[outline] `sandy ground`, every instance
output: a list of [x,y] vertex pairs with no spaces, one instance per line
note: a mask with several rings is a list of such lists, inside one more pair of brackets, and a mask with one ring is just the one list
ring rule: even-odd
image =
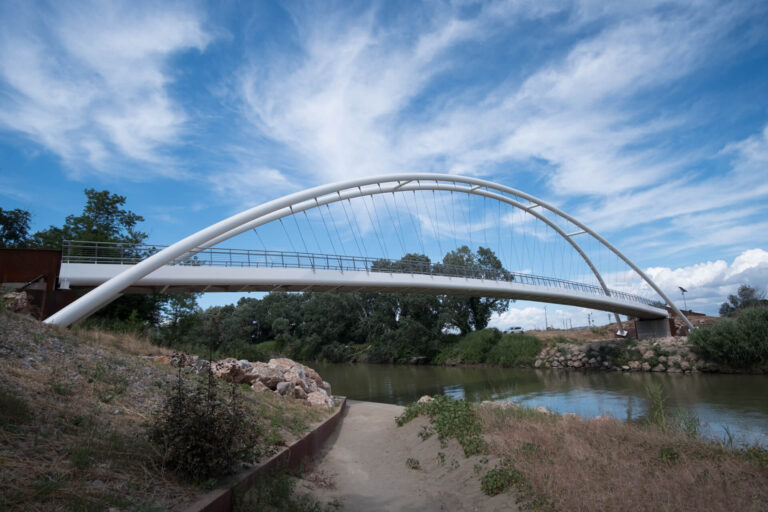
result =
[[[335,501],[341,503],[343,511],[417,511],[421,512],[444,511],[496,511],[517,510],[514,496],[508,492],[490,498],[481,491],[479,477],[494,465],[495,460],[486,461],[483,457],[475,456],[466,458],[457,442],[452,440],[442,448],[435,434],[425,441],[417,435],[428,422],[426,418],[418,418],[403,427],[397,427],[393,419],[404,410],[398,406],[368,402],[348,401],[348,407],[342,422],[314,463],[312,469],[297,486],[297,492],[309,494],[325,503]],[[405,463],[410,457],[420,461],[420,469],[409,469]],[[445,454],[444,461],[438,460],[438,452]]]

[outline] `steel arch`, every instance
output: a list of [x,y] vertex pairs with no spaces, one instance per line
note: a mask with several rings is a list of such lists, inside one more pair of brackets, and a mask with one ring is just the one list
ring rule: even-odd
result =
[[[598,270],[578,244],[555,223],[534,209],[538,207],[548,210],[582,229],[615,254],[640,276],[689,326],[694,327],[663,291],[639,268],[613,245],[582,223],[556,207],[531,195],[513,188],[476,178],[445,174],[419,173],[403,173],[350,180],[316,187],[281,197],[232,216],[195,233],[158,252],[99,286],[45,320],[46,323],[67,326],[82,319],[115,299],[126,288],[167,263],[185,259],[200,250],[210,247],[244,232],[272,221],[319,206],[353,198],[389,193],[422,190],[438,190],[458,192],[488,197],[514,206],[544,222],[553,229],[575,249],[593,272],[607,295],[611,294]],[[508,194],[530,201],[530,205],[525,205],[503,194]]]

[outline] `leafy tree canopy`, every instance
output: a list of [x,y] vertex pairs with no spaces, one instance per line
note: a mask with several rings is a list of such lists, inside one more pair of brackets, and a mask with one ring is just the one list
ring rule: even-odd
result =
[[139,222],[143,222],[144,218],[124,208],[126,197],[117,194],[113,194],[108,191],[98,191],[94,189],[85,189],[86,203],[81,214],[77,216],[73,215],[67,216],[64,225],[60,227],[51,226],[46,230],[35,233],[32,240],[32,245],[43,248],[60,249],[64,240],[76,240],[102,242],[114,242],[141,243],[148,235],[136,229]]
[[765,302],[764,298],[764,294],[757,289],[743,283],[738,289],[736,295],[729,294],[727,302],[722,303],[719,312],[720,316],[725,317],[730,317],[737,316],[743,310],[747,308],[759,306]]
[[0,248],[19,248],[26,247],[28,243],[28,233],[31,216],[29,212],[21,209],[6,210],[0,209]]

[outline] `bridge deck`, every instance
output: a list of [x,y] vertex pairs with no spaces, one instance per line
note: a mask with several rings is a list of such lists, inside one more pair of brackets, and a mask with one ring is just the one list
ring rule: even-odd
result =
[[[646,300],[629,300],[625,297],[605,295],[600,289],[598,293],[586,284],[583,288],[560,286],[555,279],[547,286],[547,279],[540,284],[530,284],[521,279],[511,280],[480,279],[468,277],[362,270],[344,270],[300,268],[240,267],[225,267],[178,265],[168,265],[160,268],[138,281],[128,292],[171,292],[194,291],[198,292],[227,291],[238,292],[261,291],[331,291],[344,292],[367,291],[420,293],[495,297],[570,305],[614,312],[642,318],[667,318],[667,310],[648,304]],[[91,288],[99,285],[131,266],[118,264],[66,263],[61,266],[60,279],[67,281],[72,288]]]

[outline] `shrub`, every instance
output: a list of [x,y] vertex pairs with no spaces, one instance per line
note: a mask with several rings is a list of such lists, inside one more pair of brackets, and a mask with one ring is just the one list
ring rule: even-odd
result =
[[689,337],[697,354],[707,360],[727,365],[731,367],[741,369],[758,368],[768,365],[768,308],[761,307],[746,309],[736,320],[728,319],[724,320],[708,328],[700,328],[690,332]]
[[498,343],[502,336],[499,330],[491,328],[467,333],[458,343],[456,348],[458,357],[465,363],[482,363],[486,361],[486,356],[491,349]]
[[484,493],[490,496],[493,496],[505,491],[510,485],[524,482],[524,477],[522,473],[507,464],[495,467],[487,472],[481,479],[481,487]]
[[343,362],[348,359],[345,346],[337,342],[333,342],[324,346],[323,346],[320,352],[320,359],[334,363]]
[[207,383],[201,381],[194,389],[187,386],[180,371],[177,382],[149,429],[149,438],[162,447],[163,465],[195,482],[200,482],[229,473],[236,461],[254,462],[258,455],[258,439],[260,432],[257,426],[245,421],[245,411],[238,398],[236,386],[232,386],[230,394],[220,391],[217,380],[209,370]]
[[542,349],[542,342],[537,338],[533,336],[522,334],[507,334],[502,336],[501,340],[490,350],[487,356],[486,362],[503,366],[533,365],[535,361]]
[[409,404],[401,416],[395,418],[397,425],[401,426],[420,415],[426,415],[430,417],[431,423],[441,442],[454,437],[462,447],[466,457],[482,453],[487,450],[487,445],[481,436],[481,427],[471,403],[463,400],[456,400],[444,395],[437,395],[433,401],[421,404],[415,403]]

